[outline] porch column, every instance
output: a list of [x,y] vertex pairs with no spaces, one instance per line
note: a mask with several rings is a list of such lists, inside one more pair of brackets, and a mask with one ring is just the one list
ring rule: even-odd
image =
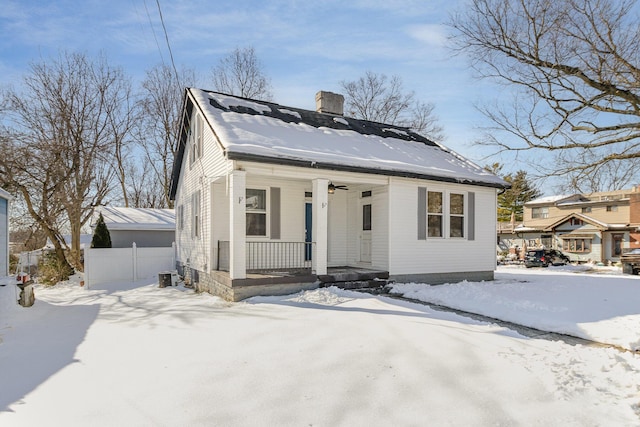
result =
[[229,225],[230,234],[229,249],[229,273],[231,279],[242,279],[246,278],[246,203],[245,199],[246,195],[246,172],[242,171],[234,170],[229,177],[230,224]]
[[312,265],[314,273],[319,275],[327,273],[328,237],[328,186],[329,180],[325,179],[314,179],[312,189],[313,193],[312,200],[313,219],[312,224],[312,239],[315,243],[315,250],[312,260]]

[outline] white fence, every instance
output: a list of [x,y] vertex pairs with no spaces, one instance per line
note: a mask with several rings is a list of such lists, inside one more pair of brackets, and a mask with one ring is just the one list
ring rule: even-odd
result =
[[107,248],[103,249],[85,248],[84,255],[84,279],[86,288],[94,287],[106,283],[128,282],[149,278],[157,278],[160,272],[175,270],[175,243],[170,247],[136,247],[135,242],[131,248]]

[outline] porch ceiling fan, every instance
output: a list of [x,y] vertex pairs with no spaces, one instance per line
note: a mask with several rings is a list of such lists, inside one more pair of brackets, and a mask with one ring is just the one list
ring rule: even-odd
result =
[[343,190],[348,190],[348,187],[345,185],[334,185],[331,181],[328,185],[328,193],[330,194],[334,194],[336,189]]

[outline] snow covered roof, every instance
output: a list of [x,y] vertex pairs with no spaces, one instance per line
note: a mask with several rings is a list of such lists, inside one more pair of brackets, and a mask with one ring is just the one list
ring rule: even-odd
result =
[[530,201],[525,204],[529,205],[532,204],[536,204],[555,203],[560,201],[571,197],[575,195],[554,195],[552,196],[546,196],[535,199]]
[[569,214],[553,223],[545,227],[545,230],[551,230],[568,221],[572,218],[578,218],[595,226],[603,230],[609,229],[610,225],[604,222],[583,214],[574,212]]
[[90,226],[94,227],[99,213],[102,213],[106,225],[109,230],[154,230],[158,231],[175,229],[175,213],[173,209],[134,208],[103,206],[98,209]]
[[[504,188],[510,186],[505,181],[445,147],[407,128],[284,106],[270,102],[251,100],[192,88],[188,88],[185,106],[188,110],[189,97],[196,103],[205,116],[205,120],[214,131],[228,159],[292,165],[304,167],[410,177]],[[185,141],[183,135],[174,169],[172,194],[179,176]]]

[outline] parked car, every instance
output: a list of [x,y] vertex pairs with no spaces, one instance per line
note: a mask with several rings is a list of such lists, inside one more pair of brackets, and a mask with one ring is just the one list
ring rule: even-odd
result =
[[550,264],[555,266],[568,264],[570,260],[567,256],[558,250],[550,249],[533,249],[527,251],[524,261],[527,268],[536,267],[548,267]]
[[637,248],[622,254],[621,259],[623,271],[624,274],[629,274],[638,275],[640,271],[640,249]]

